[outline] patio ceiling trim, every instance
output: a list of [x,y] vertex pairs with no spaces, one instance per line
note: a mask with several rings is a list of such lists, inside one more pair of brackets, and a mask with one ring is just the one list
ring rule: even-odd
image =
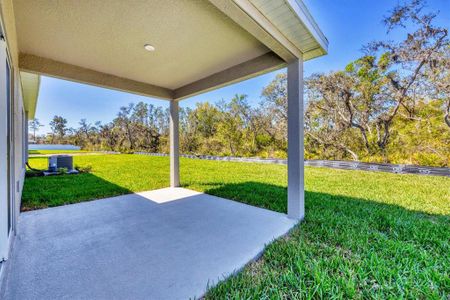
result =
[[316,49],[311,50],[304,52],[304,60],[317,57],[326,54],[328,50],[328,41],[323,33],[303,2],[304,1],[298,0],[285,0],[285,1],[298,19],[303,24],[314,39],[318,46]]
[[298,58],[302,57],[301,51],[286,38],[249,0],[235,0],[231,1],[227,0],[209,0],[212,4],[260,41],[280,57],[286,62],[290,62]]
[[174,99],[178,101],[186,98],[231,84],[279,69],[286,66],[286,62],[273,52],[270,52],[254,59],[232,67],[207,77],[174,90]]
[[20,53],[19,58],[19,66],[20,70],[32,73],[69,80],[117,90],[147,96],[168,100],[173,99],[173,91],[169,89],[112,75],[73,65],[33,55]]
[[23,101],[25,110],[27,113],[27,118],[31,120],[35,117],[38,96],[39,94],[40,80],[40,76],[36,74],[28,73],[24,72],[20,72]]

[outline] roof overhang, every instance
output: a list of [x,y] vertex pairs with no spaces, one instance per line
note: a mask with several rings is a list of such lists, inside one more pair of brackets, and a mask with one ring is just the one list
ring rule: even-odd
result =
[[[284,67],[288,63],[297,59],[307,60],[327,53],[328,43],[301,0],[220,0],[198,1],[156,0],[141,1],[135,5],[128,5],[126,1],[116,0],[107,1],[95,0],[82,2],[74,1],[51,1],[3,0],[12,5],[2,5],[2,15],[8,14],[8,19],[13,15],[14,24],[7,26],[7,38],[16,37],[18,66],[22,72],[55,77],[168,100],[179,100]],[[142,48],[145,43],[151,43],[156,47],[156,51],[149,53]],[[31,81],[32,75],[25,75],[23,79]]]
[[27,114],[27,118],[30,120],[34,118],[36,110],[38,96],[39,92],[40,82],[40,75],[24,72],[20,72],[21,81],[22,89],[22,96],[25,110]]

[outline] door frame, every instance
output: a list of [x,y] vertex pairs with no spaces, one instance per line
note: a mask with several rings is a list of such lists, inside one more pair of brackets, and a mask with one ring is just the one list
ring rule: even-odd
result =
[[6,40],[2,29],[0,26],[0,33],[2,38],[0,38],[0,261],[8,260],[11,243],[14,234],[15,220],[15,165],[14,154],[15,150],[14,143],[14,108],[13,85],[13,75],[11,61],[8,52]]

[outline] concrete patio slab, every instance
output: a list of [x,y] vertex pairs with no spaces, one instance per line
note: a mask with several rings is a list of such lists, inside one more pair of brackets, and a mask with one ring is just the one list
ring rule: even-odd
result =
[[206,291],[208,285],[212,285],[242,267],[261,252],[266,244],[286,233],[295,225],[296,221],[288,219],[286,215],[250,206],[229,200],[181,188],[163,189],[24,213],[20,215],[18,233],[5,284],[3,299],[185,299],[199,297]]

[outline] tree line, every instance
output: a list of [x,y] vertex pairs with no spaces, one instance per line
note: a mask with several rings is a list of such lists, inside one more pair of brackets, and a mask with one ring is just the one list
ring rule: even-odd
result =
[[[448,29],[435,25],[436,13],[424,11],[425,1],[414,0],[395,7],[383,21],[389,33],[395,30],[406,30],[405,39],[398,42],[375,41],[363,47],[363,56],[348,64],[345,69],[324,74],[314,74],[305,79],[305,157],[309,159],[334,159],[448,166],[450,161],[450,45]],[[219,155],[272,157],[285,158],[287,151],[287,75],[281,72],[262,90],[260,104],[251,106],[247,95],[239,94],[226,101],[198,103],[192,108],[180,108],[180,148],[183,153]],[[56,115],[50,123],[51,133],[38,138],[39,142],[75,144],[89,150],[168,152],[169,109],[141,102],[122,107],[115,118],[107,124],[91,123],[84,119],[80,120],[78,128],[68,128],[66,119]],[[30,121],[30,132],[36,140],[36,131],[41,127],[37,119]]]

